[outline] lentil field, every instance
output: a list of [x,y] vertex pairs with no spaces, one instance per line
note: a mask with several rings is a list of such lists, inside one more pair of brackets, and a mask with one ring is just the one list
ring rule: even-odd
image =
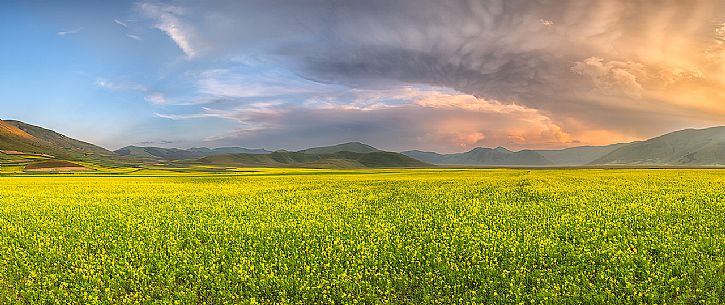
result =
[[555,170],[413,169],[342,171],[308,170],[265,170],[237,174],[117,175],[0,175],[0,304],[485,304],[725,304],[725,170]]

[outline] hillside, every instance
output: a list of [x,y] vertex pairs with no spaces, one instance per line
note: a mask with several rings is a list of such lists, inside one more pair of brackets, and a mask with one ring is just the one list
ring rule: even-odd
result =
[[423,167],[432,165],[501,166],[545,167],[575,166],[725,166],[725,127],[680,130],[644,141],[603,146],[585,146],[554,150],[530,150],[512,151],[502,147],[492,148],[479,147],[463,153],[443,154],[414,150],[400,153],[384,152],[364,143],[352,142],[331,146],[310,148],[296,152],[283,151],[271,152],[261,149],[249,149],[240,147],[202,148],[185,149],[129,146],[113,152],[86,142],[77,140],[44,128],[12,120],[0,120],[0,163],[17,165],[35,161],[52,159],[101,163],[112,165],[140,165],[144,163],[164,161],[183,161],[176,163],[222,165],[244,167],[290,167],[345,168]]
[[688,129],[670,133],[644,141],[627,144],[591,162],[592,165],[662,165],[685,166],[725,166],[725,127],[713,127],[705,129]]
[[77,164],[71,162],[60,160],[49,160],[45,161],[41,161],[28,164],[24,167],[24,172],[62,172],[85,171],[92,171],[93,169]]
[[471,165],[494,166],[546,166],[554,164],[536,151],[529,150],[525,150],[514,152],[502,147],[498,147],[493,149],[479,147],[464,153],[448,154],[440,154],[431,152],[413,151],[406,151],[401,153],[416,159],[433,164],[448,165]]
[[229,154],[237,154],[241,153],[252,154],[267,154],[271,152],[263,149],[249,149],[238,147],[226,147],[210,149],[205,147],[199,148],[182,149],[172,148],[148,147],[129,146],[116,150],[115,153],[121,156],[125,156],[148,159],[166,160],[171,161],[175,160],[196,159],[209,156]]
[[604,146],[585,146],[575,147],[558,150],[525,150],[513,152],[501,147],[493,149],[489,148],[476,148],[464,153],[446,154],[418,151],[406,151],[402,153],[413,158],[433,164],[448,165],[503,166],[656,166],[725,166],[725,127],[713,127],[705,129],[689,129],[677,131],[644,141],[615,144]]
[[609,153],[625,145],[620,143],[621,144],[615,144],[604,146],[582,146],[569,148],[558,150],[535,150],[540,154],[550,161],[553,164],[559,166],[579,166],[589,164],[595,160],[600,158]]
[[299,151],[300,153],[311,154],[332,154],[340,152],[370,153],[375,152],[382,152],[378,149],[366,144],[358,142],[350,142],[332,146],[320,147],[311,148]]
[[11,120],[0,120],[0,150],[20,152],[28,154],[49,155],[59,158],[75,160],[94,160],[109,159],[114,157],[114,153],[105,149],[92,144],[74,139],[47,129],[17,121]]
[[388,152],[381,152],[361,153],[344,151],[328,154],[314,154],[297,152],[279,151],[268,154],[233,154],[210,156],[199,159],[196,163],[207,165],[213,165],[243,167],[298,167],[321,168],[383,168],[406,167],[425,167],[431,165],[398,153]]
[[187,149],[187,151],[198,154],[206,156],[214,155],[227,154],[237,154],[241,153],[254,154],[267,154],[272,152],[264,149],[251,149],[239,147],[224,147],[209,149],[211,148],[201,147],[199,148],[193,148]]

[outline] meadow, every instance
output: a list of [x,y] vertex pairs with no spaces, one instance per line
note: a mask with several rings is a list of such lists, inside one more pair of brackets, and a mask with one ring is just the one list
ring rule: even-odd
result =
[[720,304],[725,302],[725,170],[604,170],[444,169],[340,171],[268,169],[256,171],[216,174],[147,172],[139,171],[122,175],[83,174],[65,175],[0,175],[0,303],[5,304],[382,304]]

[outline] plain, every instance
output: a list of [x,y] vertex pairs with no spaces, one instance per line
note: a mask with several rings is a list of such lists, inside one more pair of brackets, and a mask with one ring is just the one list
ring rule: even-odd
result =
[[621,170],[425,169],[361,170],[260,169],[226,173],[186,173],[143,170],[124,174],[0,175],[0,303],[97,304],[175,303],[193,304],[270,303],[368,303],[595,304],[716,304],[725,301],[725,172],[717,170]]

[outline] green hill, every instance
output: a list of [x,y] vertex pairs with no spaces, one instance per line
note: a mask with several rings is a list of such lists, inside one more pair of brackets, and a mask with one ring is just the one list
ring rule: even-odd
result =
[[321,168],[384,168],[407,167],[425,167],[430,165],[425,163],[398,153],[388,152],[381,152],[361,153],[344,151],[328,154],[314,154],[297,152],[279,151],[268,154],[233,154],[210,156],[199,159],[196,163],[207,165],[213,165],[243,167],[298,167]]
[[332,146],[320,147],[311,148],[299,151],[300,153],[311,154],[332,154],[340,152],[370,153],[375,152],[382,152],[376,148],[366,144],[358,142],[350,142]]
[[409,151],[398,153],[381,151],[369,145],[358,142],[352,142],[331,146],[310,148],[296,152],[282,151],[271,152],[261,149],[248,149],[239,147],[178,149],[170,148],[128,146],[113,152],[89,143],[77,140],[44,128],[12,120],[0,120],[0,163],[13,165],[51,159],[91,162],[112,165],[138,165],[151,162],[174,161],[179,164],[204,164],[243,167],[302,167],[325,168],[361,168],[424,167],[430,164],[488,166],[529,166],[533,167],[564,166],[725,166],[725,127],[715,127],[704,129],[688,129],[674,132],[644,141],[604,146],[586,146],[555,150],[531,150],[511,151],[503,147],[491,148],[476,148],[464,153],[447,154],[419,151]]
[[444,165],[470,165],[493,166],[545,166],[554,165],[550,161],[536,151],[530,150],[525,150],[514,152],[502,147],[498,147],[493,149],[479,147],[464,153],[448,154],[440,154],[431,152],[415,151],[411,151],[401,152],[405,155],[428,163]]
[[121,156],[126,156],[138,158],[170,161],[175,160],[196,159],[209,156],[228,154],[248,153],[251,154],[266,154],[271,152],[262,149],[249,149],[238,147],[227,147],[210,149],[205,147],[199,148],[182,149],[172,148],[150,147],[129,146],[116,150],[115,153]]

